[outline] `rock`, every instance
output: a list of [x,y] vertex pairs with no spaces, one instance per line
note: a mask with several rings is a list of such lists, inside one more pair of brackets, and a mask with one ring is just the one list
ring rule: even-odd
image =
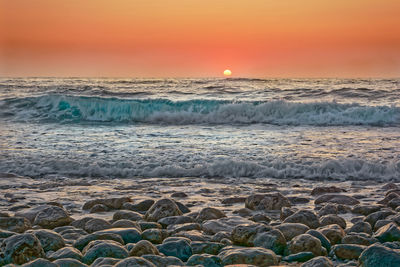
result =
[[332,203],[327,203],[326,205],[321,208],[318,212],[319,217],[331,214],[337,215],[338,213],[338,206],[336,204]]
[[400,227],[398,226],[394,223],[390,223],[382,227],[375,233],[375,237],[382,243],[386,242],[399,241],[400,241]]
[[400,254],[399,250],[395,250],[381,246],[383,245],[374,244],[365,249],[361,254],[359,258],[359,267],[391,267],[400,266]]
[[76,228],[84,229],[87,222],[95,218],[91,217],[85,217],[74,221],[69,225]]
[[190,211],[190,209],[185,205],[178,201],[174,201],[178,207],[180,211],[184,214],[189,213]]
[[282,222],[283,221],[288,217],[294,214],[297,210],[297,209],[286,207],[282,207],[280,214],[280,218]]
[[329,215],[321,216],[320,221],[321,226],[331,225],[332,224],[336,224],[343,228],[345,230],[347,225],[346,222],[343,218],[336,215],[331,214]]
[[51,254],[48,258],[53,261],[56,260],[64,258],[70,258],[75,259],[81,261],[83,256],[81,252],[77,249],[73,247],[64,247]]
[[188,259],[187,264],[189,266],[196,266],[201,265],[199,266],[216,267],[223,267],[222,262],[220,258],[216,256],[207,254],[204,254],[200,255],[193,255]]
[[49,251],[56,251],[61,248],[65,246],[65,242],[61,235],[55,232],[50,230],[43,229],[41,230],[37,230],[31,231],[39,240],[43,249],[45,253]]
[[384,219],[390,215],[396,214],[393,211],[389,210],[382,210],[370,214],[363,220],[367,222],[373,227],[371,228],[373,228],[378,220],[380,220]]
[[345,234],[344,230],[338,225],[329,225],[327,226],[326,226],[318,228],[318,232],[319,231],[327,237],[332,245],[340,243]]
[[141,240],[141,233],[138,229],[134,228],[111,228],[109,229],[108,229],[96,232],[97,234],[101,234],[110,233],[116,234],[120,236],[126,244],[131,243],[135,243]]
[[235,210],[231,213],[236,214],[242,217],[250,217],[252,215],[253,211],[249,209],[245,208],[242,208]]
[[202,228],[205,233],[210,234],[212,235],[222,231],[226,231],[231,232],[236,225],[247,224],[254,224],[254,222],[239,216],[229,216],[231,217],[226,217],[214,220],[210,220],[206,221],[202,224]]
[[[58,267],[88,267],[88,265],[84,264],[79,261],[75,259],[69,258],[61,259],[59,259],[53,262],[54,263],[58,265]],[[94,266],[93,264],[92,266]]]
[[175,237],[169,237],[164,240],[163,243],[173,242],[178,241],[182,241],[182,240],[188,243],[189,245],[192,241],[190,239],[183,237],[177,237],[173,236]]
[[316,256],[321,256],[322,254],[322,250],[321,241],[317,238],[311,235],[307,234],[301,234],[301,235],[294,237],[290,242],[288,246],[288,248],[290,252],[290,254],[295,254],[300,252],[304,252],[308,251],[313,253]]
[[106,206],[102,204],[98,204],[94,205],[90,210],[90,213],[97,213],[111,211],[109,210],[111,209]]
[[194,219],[192,217],[186,216],[169,216],[171,217],[166,217],[159,220],[158,223],[162,225],[165,229],[166,228],[170,225],[179,224],[189,223],[194,222]]
[[303,234],[309,230],[310,228],[306,225],[299,223],[283,223],[275,227],[276,229],[280,230],[283,234],[287,242],[288,241],[289,241],[296,236]]
[[252,223],[250,224],[245,224],[236,226],[233,230],[231,234],[231,238],[234,243],[239,245],[248,246],[254,246],[254,240],[257,234],[270,231],[272,228],[260,223]]
[[258,222],[263,222],[269,224],[271,222],[271,218],[266,215],[261,213],[256,213],[258,214],[254,214],[250,219],[251,221]]
[[84,236],[78,239],[73,245],[76,248],[81,251],[92,241],[99,240],[110,240],[115,241],[123,245],[125,243],[121,236],[117,234],[113,233],[104,233],[99,232]]
[[151,267],[157,267],[149,261],[143,258],[139,257],[129,257],[117,263],[114,267],[130,267],[134,266]]
[[376,231],[382,227],[393,222],[392,220],[386,219],[382,219],[384,220],[379,220],[376,222],[374,227],[374,231]]
[[237,248],[229,247],[221,251],[218,256],[220,257],[224,266],[226,265],[241,264],[246,264],[258,266],[262,267],[266,266],[277,265],[279,260],[275,253],[271,250],[263,248],[254,247],[250,248]]
[[153,205],[155,201],[150,199],[146,200],[144,200],[136,204],[130,203],[132,202],[127,202],[123,204],[123,209],[130,210],[138,212],[145,212],[149,210],[152,205]]
[[244,197],[228,197],[230,198],[226,198],[222,200],[221,199],[221,203],[227,205],[241,203],[245,203],[246,198]]
[[221,240],[225,238],[230,239],[231,239],[231,234],[230,232],[222,231],[217,233],[212,237],[211,241],[216,242],[221,242]]
[[203,222],[207,220],[219,219],[220,218],[226,217],[225,213],[224,212],[220,210],[215,208],[207,207],[208,208],[203,208],[199,213],[197,217],[196,216],[196,221],[201,222]]
[[382,200],[377,202],[379,204],[387,205],[390,201],[395,199],[400,198],[400,195],[398,193],[392,192],[385,196],[386,197]]
[[385,191],[389,190],[398,189],[400,188],[394,183],[388,183],[386,184],[380,188]]
[[16,235],[16,233],[14,232],[4,230],[0,230],[0,239],[4,239],[14,235]]
[[276,192],[277,193],[263,194],[258,194],[252,195],[246,198],[245,205],[245,207],[254,210],[279,210],[283,207],[290,207],[291,205],[289,200],[280,193]]
[[88,232],[88,233],[92,233],[98,231],[107,229],[111,228],[111,224],[105,220],[103,219],[98,218],[94,218],[85,223],[84,230]]
[[23,264],[21,267],[58,267],[60,266],[56,264],[51,262],[50,261],[45,259],[40,258],[38,259],[37,259],[28,263]]
[[0,217],[0,229],[2,229],[13,232],[22,233],[31,228],[31,224],[29,220],[23,217]]
[[366,236],[361,233],[359,234],[351,233],[342,238],[342,243],[345,244],[355,244],[359,245],[368,246],[376,242],[378,242],[378,240],[374,238],[370,238]]
[[180,240],[176,241],[167,241],[169,242],[164,241],[164,243],[160,245],[156,245],[159,251],[167,256],[172,256],[176,257],[185,262],[186,262],[193,253],[189,243],[183,240]]
[[127,211],[122,210],[115,212],[113,216],[113,220],[115,221],[123,219],[125,219],[133,221],[138,221],[143,219],[143,217],[140,213],[133,211]]
[[27,219],[32,223],[33,223],[36,217],[39,212],[52,206],[50,205],[40,205],[35,207],[22,210],[15,213],[15,216],[18,217],[23,217]]
[[288,198],[292,205],[301,204],[309,203],[310,201],[310,199],[309,198],[301,197],[294,196],[292,197],[288,197]]
[[184,237],[189,239],[192,241],[208,241],[209,238],[205,236],[202,232],[196,230],[192,230],[190,231],[180,232],[176,234],[174,234],[174,236],[179,237]]
[[370,235],[372,234],[372,228],[370,224],[366,222],[361,221],[356,223],[347,231],[349,232],[362,233],[366,233]]
[[339,244],[332,247],[333,254],[334,253],[339,259],[346,260],[358,259],[362,252],[365,250],[366,246],[359,245],[353,244]]
[[86,252],[83,257],[82,260],[84,263],[89,265],[94,262],[97,258],[102,257],[107,257],[118,258],[122,259],[128,257],[128,251],[123,247],[113,242],[104,240],[99,242],[92,246],[91,245],[92,242],[96,242],[97,241],[93,241],[87,245],[91,246]]
[[158,223],[154,222],[139,221],[138,223],[139,225],[141,230],[143,231],[149,229],[162,229],[162,225]]
[[329,252],[331,248],[331,245],[329,239],[324,235],[316,230],[311,229],[307,231],[306,234],[309,234],[317,238],[321,241],[321,245]]
[[339,194],[327,194],[319,196],[317,199],[315,199],[314,203],[317,205],[324,203],[332,203],[348,205],[356,205],[360,203],[358,200],[353,197],[345,195]]
[[26,233],[24,234],[14,235],[3,240],[1,246],[1,250],[3,254],[4,258],[3,260],[5,264],[10,263],[19,264],[23,264],[27,262],[31,261],[37,258],[41,258],[45,255],[40,243],[39,239],[34,235],[30,233]]
[[168,236],[168,234],[166,230],[156,229],[146,229],[142,234],[142,239],[144,239],[150,241],[151,243],[158,244],[162,243],[164,239]]
[[396,198],[395,198],[391,200],[387,203],[387,206],[393,209],[394,210],[400,206],[400,197]]
[[219,252],[224,246],[222,243],[212,242],[205,242],[193,241],[195,242],[191,242],[190,246],[191,246],[193,255],[194,254],[206,254],[217,255]]
[[130,256],[136,256],[140,257],[140,256],[148,254],[155,255],[159,255],[159,252],[157,248],[150,242],[146,240],[142,240],[135,244],[135,246],[130,250],[129,255]]
[[189,196],[185,193],[183,192],[174,192],[176,193],[172,193],[171,196],[173,198],[185,198]]
[[337,193],[346,192],[346,190],[334,186],[331,186],[327,187],[316,187],[312,190],[311,195],[315,196],[330,193]]
[[34,224],[40,226],[44,228],[52,229],[56,227],[67,225],[69,225],[73,220],[65,209],[62,208],[57,206],[50,206],[38,212],[34,220]]
[[301,265],[301,267],[334,267],[333,263],[332,262],[329,258],[322,256],[318,256],[320,257],[316,257],[308,261]]
[[101,258],[97,258],[92,264],[91,267],[95,267],[106,266],[106,267],[113,266],[121,261],[121,259],[117,259],[108,257],[99,257]]
[[305,262],[313,258],[314,256],[315,255],[311,252],[298,252],[300,253],[292,254],[283,258],[282,260],[288,262]]
[[201,228],[201,225],[197,223],[187,223],[183,224],[179,224],[171,225],[167,227],[168,234],[172,235],[183,231],[199,230],[200,232]]
[[319,220],[317,216],[314,212],[307,210],[299,210],[292,215],[286,218],[283,222],[284,223],[301,223],[313,229],[314,229],[320,226],[320,224]]
[[361,214],[365,216],[367,216],[372,213],[379,211],[381,208],[381,206],[375,205],[370,205],[358,204],[352,208],[351,212],[357,214]]
[[283,254],[284,250],[286,246],[286,240],[282,232],[277,229],[274,229],[267,232],[263,232],[256,235],[253,242],[255,247],[260,247],[272,250],[273,251],[277,254]]
[[118,220],[112,223],[111,228],[131,228],[133,227],[138,229],[139,230],[141,229],[140,225],[136,222],[130,220],[124,219],[120,219],[122,220]]
[[144,219],[148,221],[152,221],[156,222],[161,219],[166,217],[182,215],[183,214],[179,209],[175,202],[173,200],[169,199],[161,199],[154,203],[146,213]]
[[103,199],[99,199],[91,200],[85,203],[82,208],[84,210],[89,210],[94,206],[100,204],[104,205],[110,209],[121,209],[123,204],[127,202],[131,202],[131,199],[127,197],[122,197],[120,198],[115,198]]
[[168,257],[156,255],[143,255],[142,257],[152,263],[156,266],[158,267],[177,266],[184,266],[185,264],[179,259],[175,257],[169,256]]

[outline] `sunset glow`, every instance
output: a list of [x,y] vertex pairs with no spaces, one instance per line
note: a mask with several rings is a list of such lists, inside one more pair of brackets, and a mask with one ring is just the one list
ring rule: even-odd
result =
[[376,77],[400,76],[400,0],[381,0],[327,1],[313,0],[295,1],[291,0],[273,1],[258,0],[244,1],[220,0],[187,1],[91,0],[84,1],[76,0],[0,0],[0,76],[84,76],[191,77],[218,76],[227,64],[240,76],[275,77]]
[[226,76],[229,76],[233,73],[228,69],[226,70],[222,73]]

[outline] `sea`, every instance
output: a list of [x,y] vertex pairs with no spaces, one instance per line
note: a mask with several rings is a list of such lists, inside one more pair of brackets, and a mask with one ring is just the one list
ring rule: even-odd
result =
[[0,172],[35,178],[78,178],[131,179],[160,177],[165,178],[195,177],[224,179],[245,177],[251,178],[400,181],[400,79],[263,79],[241,78],[168,78],[162,79],[114,78],[0,78]]

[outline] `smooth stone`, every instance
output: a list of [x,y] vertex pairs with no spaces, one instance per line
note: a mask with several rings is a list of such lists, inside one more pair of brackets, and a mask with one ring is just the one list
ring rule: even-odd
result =
[[70,258],[75,259],[81,261],[83,256],[81,252],[77,249],[73,247],[65,247],[56,251],[49,256],[49,259],[54,260],[56,260],[64,258]]
[[192,249],[192,253],[195,254],[206,254],[217,255],[220,251],[225,245],[221,243],[215,242],[206,242],[192,241],[190,245]]
[[305,233],[308,234],[309,234],[317,238],[321,241],[321,245],[329,252],[331,248],[331,244],[328,238],[320,232],[316,230],[312,229],[309,230]]
[[353,233],[351,233],[342,238],[342,243],[345,244],[354,244],[368,246],[374,243],[378,242],[379,241],[375,238],[373,238],[367,237],[362,235],[362,233],[357,234]]
[[194,222],[194,220],[193,218],[188,216],[183,215],[181,216],[172,216],[163,218],[158,221],[158,223],[162,225],[162,227],[166,228],[170,225],[179,224],[190,223]]
[[30,221],[24,217],[0,217],[0,229],[13,232],[22,233],[31,228],[32,227]]
[[241,209],[234,210],[232,213],[236,215],[236,214],[242,217],[250,217],[253,212],[252,210],[245,208],[239,208]]
[[289,255],[283,258],[282,260],[288,262],[305,262],[313,258],[314,256],[315,255],[311,252],[305,251],[307,252],[301,252],[294,254]]
[[129,257],[117,263],[114,267],[131,267],[135,266],[152,267],[156,267],[156,265],[145,259],[140,257]]
[[346,190],[339,188],[335,186],[330,186],[328,187],[316,187],[311,191],[311,195],[315,196],[330,193],[337,193],[346,192]]
[[73,221],[70,225],[70,226],[81,229],[84,229],[87,222],[93,219],[96,219],[93,217],[86,217]]
[[17,233],[10,231],[4,230],[0,230],[0,239],[4,239],[17,234]]
[[302,264],[301,267],[334,267],[333,263],[332,262],[329,258],[322,256],[318,256]]
[[185,198],[189,196],[185,193],[183,192],[182,192],[175,192],[171,194],[171,197],[176,198]]
[[39,240],[44,251],[45,252],[52,251],[56,251],[61,248],[65,246],[65,242],[62,236],[54,231],[45,229],[40,229],[42,230],[36,230],[28,231],[31,233],[35,235]]
[[123,219],[125,219],[133,221],[138,221],[143,219],[143,216],[139,213],[134,211],[130,211],[121,210],[117,211],[116,211],[113,216],[113,220],[115,221]]
[[[114,243],[115,242],[105,241],[104,240],[100,242],[89,248],[84,255],[82,259],[84,263],[89,265],[94,262],[97,258],[102,257],[120,258],[121,259],[128,257],[128,251],[123,247]],[[95,242],[97,241],[93,241],[91,242]],[[88,245],[90,246],[90,242]]]
[[375,237],[382,243],[385,242],[400,241],[400,227],[398,226],[394,223],[390,223],[382,227],[375,233]]
[[180,237],[184,237],[191,240],[192,241],[208,241],[209,239],[209,237],[205,236],[201,231],[193,230],[189,231],[186,231],[177,233],[172,236]]
[[222,239],[231,239],[231,234],[230,232],[222,231],[220,232],[219,232],[213,235],[213,238],[212,236],[211,241],[216,242],[221,242]]
[[263,248],[256,247],[246,248],[242,248],[226,247],[217,255],[221,258],[223,266],[229,265],[246,264],[258,266],[262,267],[266,266],[277,265],[279,261],[275,253],[271,250]]
[[148,222],[144,221],[141,221],[137,222],[139,225],[141,230],[144,231],[148,229],[161,229],[163,228],[162,225],[156,222]]
[[289,201],[294,205],[299,204],[305,204],[310,202],[310,199],[309,198],[301,197],[293,196],[295,197],[288,197]]
[[188,260],[186,264],[186,265],[191,266],[196,266],[201,265],[199,266],[216,267],[222,267],[222,261],[218,256],[206,254],[201,254],[203,255],[192,255]]
[[158,251],[166,255],[167,256],[172,256],[176,257],[185,262],[189,259],[189,257],[193,254],[192,249],[189,244],[189,243],[183,240],[179,240],[177,241],[172,241],[164,242],[163,244],[157,245],[157,247]]
[[38,213],[47,208],[51,207],[51,205],[40,205],[38,206],[22,210],[15,213],[15,217],[23,217],[27,219],[33,224],[34,221]]
[[250,196],[246,198],[245,203],[245,207],[250,209],[253,210],[279,210],[283,207],[290,207],[291,205],[290,200],[281,194],[282,193],[277,192],[275,193],[250,195]]
[[339,211],[338,212],[338,208],[337,204],[333,203],[328,203],[322,207],[318,212],[318,216],[322,217],[323,216],[332,214],[337,215]]
[[250,220],[256,222],[261,222],[269,224],[270,223],[272,219],[268,216],[264,214],[260,213],[258,213],[251,216]]
[[140,256],[148,254],[155,255],[159,255],[159,252],[157,248],[150,242],[146,240],[142,240],[137,243],[134,246],[129,252],[129,256],[136,256],[140,257]]
[[214,220],[210,220],[206,221],[202,224],[202,230],[206,233],[212,235],[213,235],[219,232],[224,231],[232,232],[232,231],[237,225],[246,224],[254,224],[254,222],[239,216],[229,216],[231,217],[226,217]]
[[113,233],[106,233],[96,232],[98,233],[93,233],[82,237],[77,240],[76,241],[73,245],[76,248],[81,251],[92,241],[99,240],[110,240],[115,241],[123,245],[125,244],[125,243],[121,236],[117,234]]
[[230,198],[226,198],[222,200],[221,199],[221,203],[226,205],[233,204],[241,203],[245,203],[246,197],[228,197]]
[[164,198],[166,199],[164,199],[158,200],[158,201],[154,203],[146,213],[144,217],[144,219],[148,221],[152,221],[156,222],[161,219],[166,217],[182,215],[183,214],[180,210],[177,205],[173,200]]
[[110,233],[119,235],[123,240],[126,243],[124,244],[131,243],[135,243],[141,240],[141,233],[138,229],[134,228],[112,228],[108,229],[96,232],[96,233],[101,234]]
[[345,230],[347,225],[345,220],[341,217],[337,215],[331,214],[329,215],[321,216],[320,221],[321,226],[331,225],[332,224],[336,224],[343,228]]
[[315,205],[318,205],[324,203],[332,203],[348,205],[356,205],[361,203],[356,199],[353,197],[345,195],[339,194],[325,194],[320,196],[314,201]]
[[168,235],[168,233],[163,229],[148,229],[142,232],[142,239],[148,240],[149,241],[155,244],[159,244],[163,242],[163,241]]
[[378,244],[374,244],[365,249],[361,254],[359,258],[359,267],[395,267],[400,266],[400,250],[396,250],[388,248]]
[[251,223],[249,224],[244,224],[236,226],[233,230],[231,234],[231,238],[234,244],[246,246],[254,246],[254,240],[257,234],[270,231],[272,228],[263,224],[259,223]]
[[255,247],[260,247],[272,250],[273,251],[277,254],[283,254],[284,251],[286,247],[286,240],[282,232],[277,229],[273,229],[269,231],[257,234],[255,237],[253,242]]
[[391,215],[395,214],[396,213],[391,210],[382,210],[370,214],[363,220],[367,222],[373,227],[371,228],[373,228],[378,220],[382,220]]
[[317,216],[314,212],[307,210],[299,210],[285,219],[282,223],[301,223],[308,226],[309,228],[314,229],[320,226],[320,224],[319,220]]
[[288,217],[292,215],[297,211],[298,211],[297,208],[283,207],[282,208],[280,211],[280,220],[283,221]]
[[146,199],[148,200],[144,200],[136,204],[130,203],[132,202],[127,202],[123,204],[123,209],[130,210],[138,212],[145,212],[149,210],[152,205],[153,205],[155,201],[150,199]]
[[288,248],[290,252],[290,254],[295,254],[300,252],[304,252],[308,251],[313,253],[316,256],[320,256],[323,254],[322,249],[321,241],[317,238],[311,235],[307,234],[301,234],[301,235],[294,237],[289,243]]
[[40,258],[38,259],[37,259],[28,263],[23,264],[21,267],[58,267],[60,266],[46,259]]
[[200,231],[201,229],[201,225],[197,223],[186,223],[184,224],[177,224],[171,225],[167,227],[168,234],[172,235],[183,231],[187,231],[196,230]]
[[382,219],[384,220],[379,220],[375,223],[374,227],[374,231],[376,231],[380,229],[380,228],[393,222],[392,220],[388,219]]
[[1,251],[3,255],[3,260],[5,264],[9,263],[22,264],[29,262],[38,258],[44,258],[45,254],[38,238],[34,235],[30,233],[23,233],[25,234],[14,235],[3,240],[1,247]]
[[183,237],[179,237],[173,236],[175,237],[169,237],[164,240],[163,243],[167,243],[173,241],[173,242],[177,241],[181,241],[182,240],[188,243],[189,245],[192,241],[190,239]]
[[34,220],[33,224],[41,226],[43,228],[53,229],[53,228],[66,225],[69,225],[73,220],[65,209],[62,208],[57,206],[50,206],[38,212]]
[[366,246],[353,244],[339,244],[332,247],[332,249],[333,253],[339,258],[345,260],[347,260],[358,259],[361,254],[366,248]]
[[89,266],[92,267],[100,267],[105,266],[110,267],[108,266],[113,266],[121,261],[121,259],[119,259],[108,257],[99,257]]
[[392,200],[388,202],[387,206],[394,210],[399,207],[400,207],[400,197],[393,199]]
[[299,223],[283,223],[274,227],[279,230],[283,233],[283,234],[286,240],[286,241],[290,241],[292,239],[296,236],[303,234],[309,230],[311,229],[306,225]]
[[362,221],[356,223],[347,231],[349,232],[362,233],[366,233],[370,235],[372,234],[372,228],[370,224],[366,222]]
[[84,230],[88,232],[89,233],[91,233],[107,229],[111,228],[111,224],[107,221],[103,219],[97,218],[96,218],[89,220],[85,225]]
[[94,205],[90,210],[90,213],[97,213],[110,211],[110,208],[102,204],[98,204]]
[[355,206],[354,206],[351,211],[352,213],[359,214],[366,216],[367,216],[372,213],[379,211],[381,208],[381,206],[375,205],[371,205],[359,204]]
[[111,228],[131,228],[133,227],[139,229],[137,230],[141,230],[141,229],[140,225],[136,222],[130,220],[124,219],[120,219],[122,220],[118,220],[112,223]]
[[345,234],[344,230],[338,225],[329,225],[327,226],[321,227],[317,229],[320,232],[326,236],[329,240],[332,246],[333,245],[340,243]]
[[89,210],[94,206],[98,204],[101,204],[106,206],[110,209],[121,209],[123,204],[127,202],[131,202],[131,199],[127,197],[123,197],[119,198],[97,199],[88,201],[83,205],[82,209],[85,210]]
[[168,256],[150,255],[143,255],[142,257],[152,263],[156,266],[158,267],[177,266],[183,266],[185,265],[181,260],[177,258],[172,256]]
[[52,263],[54,263],[58,265],[58,267],[87,267],[89,266],[83,263],[82,263],[78,260],[70,258],[64,258],[56,260]]
[[384,199],[381,199],[383,200],[376,202],[379,204],[386,205],[392,200],[398,198],[400,198],[400,195],[398,193],[392,192],[388,194],[387,194]]
[[201,210],[196,218],[196,221],[199,222],[203,222],[209,220],[213,220],[222,218],[226,216],[224,212],[218,209],[209,207],[206,207]]

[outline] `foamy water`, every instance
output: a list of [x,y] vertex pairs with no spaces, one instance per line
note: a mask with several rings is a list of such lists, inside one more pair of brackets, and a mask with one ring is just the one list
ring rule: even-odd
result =
[[106,178],[165,177],[242,177],[295,179],[300,178],[323,179],[349,179],[400,180],[400,80],[348,80],[328,79],[324,80],[256,79],[11,79],[2,78],[0,84],[0,172],[9,172],[32,177],[102,177]]

